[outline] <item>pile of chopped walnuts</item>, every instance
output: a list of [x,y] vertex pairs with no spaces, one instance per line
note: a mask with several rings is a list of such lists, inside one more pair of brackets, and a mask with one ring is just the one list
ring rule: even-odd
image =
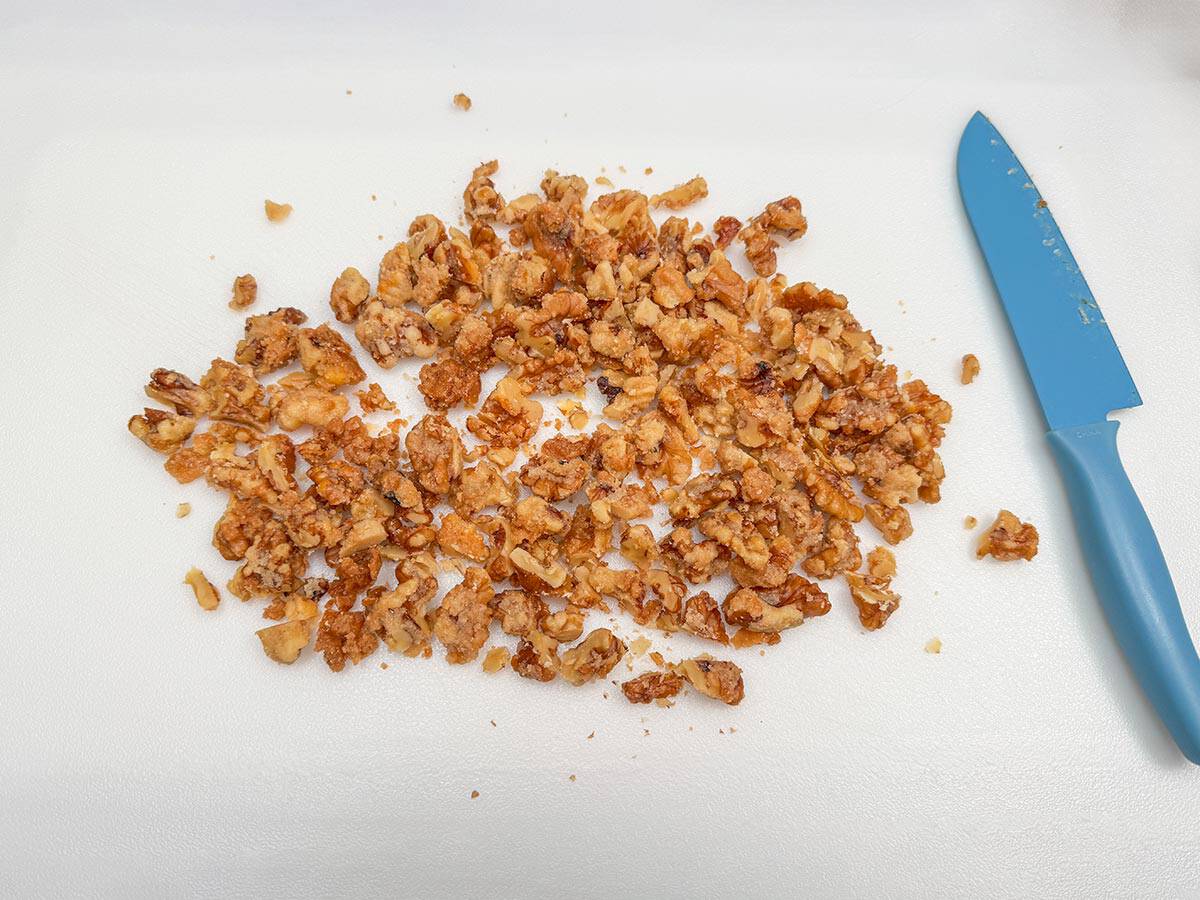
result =
[[[585,179],[547,171],[540,192],[506,200],[496,191],[494,161],[477,167],[464,193],[467,231],[422,214],[381,260],[375,285],[351,267],[333,281],[329,306],[375,364],[387,370],[411,356],[424,360],[418,386],[430,411],[411,426],[399,417],[378,428],[351,412],[346,390],[369,380],[343,333],[290,307],[249,317],[231,361],[217,358],[197,382],[168,368],[153,371],[145,393],[165,406],[131,418],[128,430],[166,457],[165,469],[182,484],[201,478],[230,496],[212,539],[223,558],[240,563],[227,588],[242,600],[266,600],[261,641],[270,658],[291,663],[311,640],[335,672],[386,647],[407,657],[430,656],[436,642],[453,664],[476,660],[495,627],[520,641],[507,664],[525,678],[581,684],[608,675],[628,649],[608,628],[586,629],[588,614],[618,607],[642,627],[693,634],[723,647],[778,644],[781,633],[831,609],[818,580],[844,577],[865,629],[879,629],[898,608],[893,554],[881,545],[864,558],[854,525],[866,519],[890,545],[912,534],[908,504],[938,502],[944,471],[937,450],[952,408],[918,379],[901,384],[874,337],[848,310],[846,297],[808,282],[790,283],[776,271],[778,241],[802,238],[808,226],[797,199],[786,196],[745,221],[722,215],[711,231],[676,215],[655,223],[651,205],[677,210],[708,195],[701,177],[651,199],[634,190],[615,190],[588,203]],[[684,685],[731,704],[744,696],[740,667],[705,655],[673,664],[652,653],[658,667],[621,685],[630,702],[668,702]],[[577,399],[593,389],[603,396],[605,420],[588,433],[557,434],[534,447],[549,395],[577,430],[589,420]],[[362,415],[396,409],[377,383],[355,392]],[[205,608],[216,606],[216,589],[197,570],[188,578]],[[735,587],[722,601],[695,587],[726,573]],[[444,415],[455,407],[472,408],[464,436]],[[481,401],[482,375],[498,365],[505,373]],[[438,574],[452,569],[459,580],[438,602]],[[233,306],[253,300],[252,280],[239,279]],[[504,666],[507,650],[494,647],[483,663],[490,671]],[[747,280],[732,263],[739,246],[756,274]],[[665,509],[670,529],[658,536],[647,522]],[[329,567],[327,577],[313,572],[313,552]]]

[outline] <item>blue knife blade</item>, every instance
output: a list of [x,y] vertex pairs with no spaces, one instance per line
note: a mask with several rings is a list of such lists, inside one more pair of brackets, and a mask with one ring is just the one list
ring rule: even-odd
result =
[[1106,419],[1109,411],[1140,405],[1140,398],[1107,325],[1059,229],[1031,179],[1001,135],[981,113],[976,113],[963,132],[958,153],[958,180],[963,201],[1032,380],[1049,427],[1048,440],[1063,476],[1081,546],[1096,592],[1114,634],[1142,688],[1185,757],[1200,765],[1200,660],[1190,637],[1170,573],[1151,525],[1118,456],[1116,438],[1119,423]]
[[1025,169],[998,131],[983,114],[977,112],[967,125],[958,150],[957,172],[961,195],[1005,309],[1050,429],[1098,421],[1114,410],[1137,406],[1142,402],[1106,322],[1051,212]]

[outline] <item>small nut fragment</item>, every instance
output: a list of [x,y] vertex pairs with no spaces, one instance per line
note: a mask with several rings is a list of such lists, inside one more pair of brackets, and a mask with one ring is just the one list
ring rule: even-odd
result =
[[264,203],[265,214],[269,221],[276,223],[284,221],[289,217],[293,210],[293,206],[287,203],[279,204],[267,198]]
[[660,672],[650,671],[621,684],[622,691],[631,703],[646,703],[675,696],[683,687],[683,678],[674,672]]
[[508,649],[504,647],[494,647],[487,652],[482,663],[482,668],[485,673],[490,674],[495,674],[507,666],[510,659],[510,653]]
[[1010,511],[1001,509],[995,521],[981,539],[977,549],[977,558],[990,555],[1000,561],[1010,561],[1019,559],[1030,560],[1037,554],[1039,536],[1036,527],[1028,523],[1023,523]]
[[844,573],[851,592],[852,599],[858,609],[861,624],[869,631],[881,629],[900,604],[900,597],[890,589],[890,580],[848,571]]
[[563,677],[572,684],[578,686],[595,678],[603,678],[612,670],[626,651],[626,645],[607,628],[598,628],[589,633],[582,642],[564,653],[562,657],[561,668]]
[[295,662],[301,651],[309,643],[315,618],[307,618],[288,621],[261,629],[256,632],[262,644],[265,654],[271,659],[279,663],[288,664]]
[[701,693],[730,705],[737,705],[744,698],[744,685],[740,667],[731,662],[703,657],[685,660],[675,668],[681,674]]
[[219,603],[219,595],[216,589],[208,580],[200,569],[194,567],[188,571],[183,582],[192,588],[196,600],[202,609],[208,611],[215,610]]
[[455,93],[453,97],[453,105],[463,111],[467,111],[471,109],[472,105],[472,101],[470,97],[464,93]]
[[349,324],[356,320],[362,307],[366,303],[370,293],[370,285],[366,278],[355,267],[347,267],[334,282],[330,291],[330,305],[338,321]]
[[680,184],[661,194],[654,195],[649,203],[656,208],[664,206],[670,209],[675,210],[685,207],[708,196],[708,187],[705,179],[700,176],[695,176],[687,182]]
[[967,515],[964,519],[964,528],[968,530],[973,530],[978,524],[978,519],[972,515]]
[[980,364],[978,358],[973,354],[968,353],[962,357],[961,383],[965,385],[972,383],[975,378],[980,372]]
[[943,645],[941,639],[937,637],[933,637],[925,644],[924,649],[926,653],[933,654],[940,654]]
[[246,309],[255,302],[257,295],[257,283],[255,277],[250,274],[243,274],[234,279],[232,291],[232,297],[228,304],[231,309],[240,311]]
[[191,504],[187,502],[182,502],[177,505],[176,512],[176,518],[183,518],[189,515],[192,510]]

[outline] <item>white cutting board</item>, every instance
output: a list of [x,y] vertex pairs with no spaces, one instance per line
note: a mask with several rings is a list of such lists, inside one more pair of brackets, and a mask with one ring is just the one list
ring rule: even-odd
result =
[[[186,12],[5,5],[0,36],[0,299],[4,312],[0,457],[5,473],[0,568],[0,893],[11,895],[771,896],[1194,895],[1200,882],[1200,771],[1184,762],[1132,682],[1093,597],[1030,389],[960,207],[952,167],[958,132],[977,107],[993,117],[1049,199],[1146,400],[1122,417],[1121,450],[1167,554],[1192,632],[1200,631],[1196,410],[1200,102],[1197,7],[925,4],[807,13],[791,6],[603,4],[573,10],[458,4],[295,13],[293,3],[249,15],[223,0]],[[149,369],[162,364],[195,374],[235,342],[240,320],[223,305],[234,274],[257,274],[260,310],[290,304],[323,317],[329,281],[347,264],[369,272],[416,212],[456,215],[471,166],[495,156],[506,196],[534,189],[546,166],[657,191],[701,172],[713,196],[689,215],[747,214],[786,192],[802,198],[811,233],[780,253],[782,272],[844,292],[902,370],[911,369],[954,403],[942,504],[914,510],[915,536],[897,549],[903,606],[881,633],[864,634],[840,588],[832,611],[766,652],[739,651],[748,693],[737,709],[688,695],[674,709],[629,706],[610,684],[577,689],[381,654],[338,676],[309,654],[289,670],[267,661],[258,648],[259,607],[227,596],[217,613],[202,613],[179,581],[196,564],[221,583],[232,571],[208,544],[221,499],[201,484],[178,486],[124,429]],[[1043,549],[1032,564],[976,562],[963,516],[987,519],[1003,504],[1039,526]],[[296,205],[286,225],[267,225],[260,204],[266,196]],[[974,386],[956,384],[958,358],[972,351],[983,364]],[[411,382],[369,367],[392,395],[414,398]],[[466,115],[449,104],[459,89],[475,99]],[[654,637],[677,655],[697,645]],[[936,634],[945,644],[938,657],[921,649]]]

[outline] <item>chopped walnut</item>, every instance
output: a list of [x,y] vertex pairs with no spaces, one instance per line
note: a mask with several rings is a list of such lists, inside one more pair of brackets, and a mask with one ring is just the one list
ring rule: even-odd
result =
[[568,604],[565,609],[554,613],[546,613],[540,620],[540,631],[559,642],[568,642],[578,639],[582,633],[585,617],[585,612],[572,605]]
[[431,324],[422,316],[408,309],[387,306],[377,300],[368,303],[359,318],[355,330],[355,335],[360,343],[381,367],[388,369],[393,367],[402,359],[410,357],[430,358],[437,350],[437,336]]
[[171,453],[180,448],[194,430],[198,421],[193,417],[173,414],[150,408],[144,408],[144,415],[134,415],[128,422],[128,431],[152,449],[162,453]]
[[494,647],[488,651],[484,658],[482,665],[483,671],[488,674],[494,674],[502,670],[508,665],[510,658],[510,654],[507,648],[503,647]]
[[870,575],[863,576],[855,572],[846,572],[845,577],[849,586],[852,598],[858,610],[861,623],[867,630],[876,630],[882,627],[900,604],[900,597],[890,589],[888,578],[880,578]]
[[880,532],[889,544],[897,544],[912,534],[911,518],[907,510],[902,507],[889,508],[877,503],[870,503],[865,506],[865,516]]
[[472,524],[455,513],[451,512],[444,515],[438,528],[437,537],[438,546],[446,553],[479,562],[487,560],[489,552],[482,532]]
[[338,321],[348,324],[354,323],[370,294],[370,285],[366,278],[355,267],[347,267],[334,282],[330,290],[330,306]]
[[273,223],[278,223],[287,219],[293,211],[293,205],[286,203],[281,204],[268,199],[264,200],[264,208],[267,219]]
[[608,629],[599,628],[590,632],[580,643],[563,654],[561,660],[561,675],[572,684],[578,686],[596,678],[602,678],[610,672],[625,653],[627,646]]
[[219,595],[216,589],[199,568],[191,568],[185,577],[184,582],[192,588],[196,600],[202,609],[208,611],[215,610],[219,603]]
[[704,590],[687,599],[682,622],[682,629],[702,638],[716,641],[723,644],[728,643],[728,637],[721,619],[719,608],[713,597]]
[[365,375],[353,355],[351,348],[342,337],[326,324],[314,329],[301,329],[297,337],[299,361],[305,372],[332,388],[355,384],[365,380]]
[[367,390],[355,392],[361,409],[364,414],[380,411],[393,411],[397,409],[396,404],[387,397],[378,383],[371,382]]
[[1037,554],[1039,536],[1036,527],[1028,523],[1023,523],[1010,511],[1002,509],[989,529],[980,540],[976,554],[979,559],[989,554],[1000,561],[1010,561],[1019,559],[1030,560]]
[[208,413],[213,404],[213,400],[207,392],[184,375],[172,370],[160,368],[152,371],[149,383],[145,386],[145,393],[153,399],[175,408],[176,412],[182,415],[197,418]]
[[291,431],[306,425],[320,427],[343,418],[349,409],[348,400],[343,396],[332,393],[321,384],[307,384],[296,390],[284,390],[273,393],[270,399],[270,407],[277,423],[282,430]]
[[201,380],[200,385],[209,395],[211,402],[208,415],[212,418],[258,428],[265,427],[271,418],[271,412],[265,401],[265,392],[253,376],[252,371],[248,366],[239,366],[222,359],[214,359],[210,368]]
[[464,449],[457,430],[444,416],[431,414],[423,417],[409,433],[404,442],[414,471],[421,486],[432,494],[446,494],[462,472]]
[[419,375],[419,389],[428,407],[433,410],[444,411],[458,405],[473,406],[478,400],[481,389],[481,381],[478,371],[465,365],[456,359],[449,358],[426,364],[421,369]]
[[515,379],[503,378],[485,400],[478,414],[467,418],[467,429],[480,440],[498,447],[517,447],[534,436],[541,421],[542,407],[540,403],[527,399],[526,393]]
[[492,614],[490,603],[494,596],[490,581],[485,571],[478,568],[469,568],[464,574],[462,583],[448,591],[442,602],[434,627],[434,634],[447,649],[447,660],[452,663],[465,663],[474,660],[487,640]]
[[650,671],[621,684],[622,691],[631,703],[647,703],[676,696],[683,687],[683,678],[674,672],[658,672]]
[[304,618],[285,622],[261,629],[256,632],[267,656],[276,662],[289,665],[297,660],[301,651],[309,643],[315,618]]
[[[495,189],[491,176],[497,172],[499,167],[496,160],[478,165],[472,173],[472,178],[463,194],[465,215],[468,221],[478,220],[485,222],[495,221],[500,209],[506,205],[504,199]],[[466,101],[469,109],[470,101]]]
[[730,705],[737,705],[744,697],[744,686],[740,667],[731,662],[701,657],[696,658],[685,660],[677,666],[677,670],[701,693]]
[[980,372],[980,364],[978,358],[973,354],[968,353],[962,357],[961,366],[961,384],[966,385],[972,383],[975,378]]
[[653,207],[666,207],[673,210],[681,209],[708,196],[708,187],[705,179],[699,175],[688,181],[678,185],[670,190],[652,197],[650,202]]
[[470,97],[464,93],[455,93],[452,99],[453,105],[463,111],[467,111],[471,109],[472,101]]
[[228,304],[231,309],[238,311],[243,310],[253,305],[257,297],[257,283],[255,277],[250,274],[245,274],[235,278],[232,290],[232,297]]
[[510,660],[511,667],[521,676],[543,682],[551,681],[557,676],[561,663],[557,653],[558,643],[534,628],[519,642],[517,651]]
[[264,315],[251,316],[246,319],[244,337],[237,345],[234,358],[237,363],[250,366],[257,377],[286,366],[296,359],[299,351],[297,341],[298,326],[308,320],[304,313],[292,307],[284,307]]
[[347,660],[356,665],[376,650],[379,643],[379,637],[367,627],[367,613],[359,611],[344,611],[333,605],[327,605],[319,622],[314,651],[323,653],[326,663],[333,672],[342,671]]

